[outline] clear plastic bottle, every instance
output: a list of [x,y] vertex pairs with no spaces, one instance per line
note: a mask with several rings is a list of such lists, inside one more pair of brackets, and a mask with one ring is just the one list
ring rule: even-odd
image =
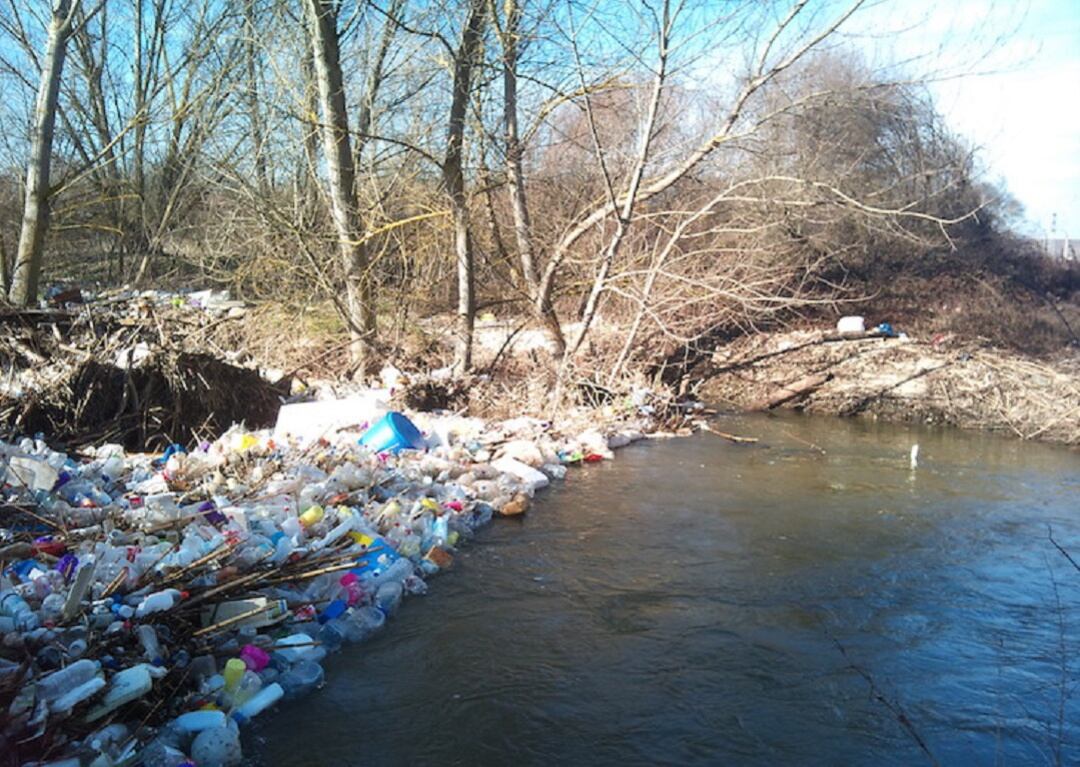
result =
[[167,589],[149,594],[138,606],[135,611],[135,617],[141,618],[147,615],[159,612],[170,610],[179,600],[181,596],[181,592],[175,589]]
[[239,724],[243,724],[250,720],[282,698],[284,693],[282,686],[277,683],[272,683],[253,696],[231,713],[231,717]]
[[148,661],[156,666],[162,665],[164,661],[162,649],[155,629],[151,626],[143,624],[139,626],[137,630],[138,637],[144,651],[144,655]]
[[386,620],[385,614],[375,606],[367,606],[352,609],[347,616],[350,624],[349,633],[351,641],[364,641],[380,631],[384,627]]
[[317,639],[328,652],[336,652],[342,645],[346,641],[348,633],[343,621],[339,618],[325,623],[320,629],[317,634]]
[[0,616],[11,619],[12,629],[5,629],[5,633],[10,630],[21,631],[30,631],[37,628],[40,624],[40,620],[38,616],[21,596],[15,592],[11,591],[0,595]]
[[82,659],[46,676],[37,682],[37,690],[38,696],[47,701],[56,699],[69,690],[88,682],[96,676],[101,666],[99,662],[88,659]]
[[70,688],[65,688],[65,692],[49,704],[50,710],[57,713],[70,711],[73,707],[95,695],[107,685],[103,676],[93,676],[89,680]]
[[241,706],[257,694],[261,689],[263,685],[261,677],[255,672],[250,670],[246,670],[243,675],[233,695],[232,703],[234,708]]
[[403,587],[400,581],[390,581],[379,586],[376,592],[375,599],[375,605],[388,616],[393,616],[397,611],[400,605],[403,595]]
[[177,717],[172,723],[179,731],[186,733],[197,733],[210,728],[226,726],[226,717],[224,713],[218,710],[199,710],[185,713]]
[[42,603],[40,613],[41,618],[47,623],[55,623],[61,616],[66,599],[60,594],[54,592],[45,597]]
[[310,661],[300,661],[279,677],[279,682],[283,690],[285,699],[292,700],[302,697],[321,686],[324,681],[324,670],[318,663]]

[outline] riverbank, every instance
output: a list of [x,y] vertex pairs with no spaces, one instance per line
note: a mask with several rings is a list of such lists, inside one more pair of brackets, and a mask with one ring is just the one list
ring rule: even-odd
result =
[[697,397],[741,409],[767,408],[771,402],[813,414],[864,417],[981,429],[1017,437],[1080,445],[1080,350],[1068,347],[1042,359],[949,334],[940,334],[927,341],[902,338],[839,338],[829,331],[801,331],[751,334],[717,349],[701,372]]
[[462,543],[497,516],[522,516],[536,492],[578,467],[612,459],[612,450],[639,440],[655,424],[647,412],[593,420],[581,433],[528,417],[495,422],[443,413],[410,413],[411,421],[396,415],[391,439],[378,391],[345,399],[297,404],[282,410],[276,428],[252,431],[237,425],[216,440],[170,447],[166,454],[128,453],[117,443],[87,447],[72,456],[54,451],[42,439],[0,444],[4,523],[0,531],[0,751],[6,764],[172,767],[192,762],[204,767],[232,767],[242,760],[238,728],[282,700],[295,700],[322,686],[325,654],[372,637],[395,615],[403,598],[427,592],[427,578],[452,567]]
[[[113,306],[12,314],[23,330],[11,336],[6,416],[12,427],[44,424],[50,439],[0,443],[5,481],[3,660],[0,670],[6,752],[20,759],[82,755],[104,765],[167,764],[191,754],[203,765],[232,764],[240,757],[236,728],[281,699],[298,697],[322,684],[324,652],[372,637],[407,594],[425,593],[427,578],[453,565],[459,543],[497,514],[520,517],[536,491],[579,467],[609,461],[612,451],[662,427],[681,432],[702,410],[674,406],[671,391],[638,386],[619,391],[579,384],[594,404],[568,408],[556,422],[520,415],[543,398],[545,380],[520,357],[466,384],[437,372],[411,376],[387,365],[381,390],[364,389],[359,382],[300,380],[219,351],[212,334],[245,319],[236,306],[177,305],[177,295]],[[921,401],[928,393],[912,386],[952,370],[1010,369],[984,349],[875,338],[834,340],[813,332],[785,337],[751,336],[713,358],[714,380],[732,376],[745,405],[812,369],[829,380],[803,394],[802,404],[869,401],[862,389],[825,388],[865,377],[879,402],[892,401],[895,391]],[[401,453],[360,447],[356,440],[387,409],[406,409],[423,432],[422,450]],[[1022,367],[1035,383],[1073,398],[1076,375]],[[273,402],[274,430],[236,427],[214,440],[201,436],[245,412],[266,423]],[[295,400],[322,394],[324,399],[277,409],[286,394]],[[56,435],[79,449],[57,453]],[[1056,423],[1026,438],[1058,435]],[[169,445],[168,454],[144,452],[151,444]],[[879,411],[847,405],[842,414]],[[451,411],[486,412],[487,420]],[[515,418],[492,416],[516,407]],[[306,432],[299,440],[286,421]]]

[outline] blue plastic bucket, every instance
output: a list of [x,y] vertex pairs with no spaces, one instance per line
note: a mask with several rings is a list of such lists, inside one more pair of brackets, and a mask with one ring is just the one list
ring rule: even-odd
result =
[[359,440],[360,444],[375,452],[391,452],[396,453],[405,449],[424,449],[425,445],[424,439],[420,432],[408,418],[397,412],[389,412],[382,418],[368,429]]

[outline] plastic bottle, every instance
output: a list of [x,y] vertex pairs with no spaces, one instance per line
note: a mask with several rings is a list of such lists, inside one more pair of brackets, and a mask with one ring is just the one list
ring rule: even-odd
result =
[[349,634],[351,641],[363,641],[375,634],[384,627],[386,620],[384,613],[376,607],[368,606],[351,609],[348,619],[350,625]]
[[348,609],[348,605],[344,600],[336,599],[329,603],[319,615],[318,620],[319,624],[324,624],[341,616]]
[[38,696],[47,701],[57,699],[66,692],[91,680],[96,676],[101,666],[99,662],[88,659],[82,659],[58,671],[44,677],[37,682],[37,688]]
[[172,608],[179,600],[181,596],[181,592],[175,589],[167,589],[149,594],[137,607],[135,613],[135,618],[141,618],[150,614],[166,611]]
[[304,513],[299,516],[300,521],[307,529],[324,520],[325,512],[322,506],[316,504],[307,509]]
[[249,670],[259,672],[266,668],[270,662],[270,655],[260,647],[253,644],[248,644],[241,649],[240,658]]
[[393,616],[397,611],[402,599],[403,593],[403,587],[400,581],[391,581],[382,584],[378,587],[375,598],[376,606],[388,616]]
[[348,572],[338,580],[341,588],[338,594],[338,598],[343,599],[349,607],[354,606],[363,598],[364,591],[360,585],[358,576],[352,572]]
[[365,573],[357,573],[369,590],[375,590],[384,583],[395,582],[401,582],[408,576],[413,574],[414,569],[411,561],[404,559],[397,559],[383,569]]
[[144,655],[149,662],[157,666],[162,665],[164,659],[161,647],[156,632],[152,626],[146,625],[140,625],[137,630],[139,640],[144,650]]
[[50,703],[49,707],[52,712],[66,712],[79,703],[90,698],[107,685],[103,676],[94,676],[88,680],[69,689]]
[[67,654],[69,659],[78,659],[86,652],[88,645],[87,640],[80,638],[70,642],[67,647]]
[[250,720],[282,698],[284,693],[282,686],[277,683],[273,683],[257,693],[231,713],[232,718],[239,724],[243,724]]
[[225,727],[227,720],[224,712],[217,710],[201,710],[184,713],[171,722],[179,731],[186,733],[197,733],[207,729],[218,727]]
[[40,612],[40,617],[48,624],[54,623],[60,618],[66,601],[65,597],[58,593],[51,593],[43,599]]
[[341,522],[333,528],[322,538],[314,542],[311,547],[313,551],[318,551],[334,543],[355,528],[356,520],[356,516],[350,512]]
[[86,721],[93,721],[102,717],[123,705],[139,698],[146,694],[152,689],[153,681],[150,672],[151,667],[147,664],[139,664],[119,672],[112,677],[110,685],[99,706],[92,710],[86,717]]
[[224,678],[224,688],[226,695],[230,697],[234,696],[246,669],[246,665],[244,661],[238,658],[232,658],[226,662],[223,674]]
[[301,632],[279,640],[274,647],[274,653],[279,655],[286,663],[295,663],[301,660],[312,660],[316,650],[321,649],[314,645],[314,640],[310,635]]
[[288,700],[293,700],[306,695],[323,684],[324,678],[324,670],[318,663],[307,661],[301,661],[280,676],[278,680],[284,692],[284,697]]
[[114,483],[122,475],[124,468],[124,461],[123,457],[114,454],[106,458],[101,468],[102,479],[108,484]]
[[275,548],[275,552],[270,561],[274,564],[280,564],[286,561],[295,549],[293,539],[284,532],[280,531],[273,535],[270,539]]
[[136,611],[132,606],[119,603],[113,603],[110,608],[113,614],[121,619],[126,620],[134,616]]
[[37,614],[32,610],[27,602],[18,594],[12,591],[3,594],[0,598],[0,617],[11,618],[11,628],[5,627],[0,621],[0,629],[4,634],[13,630],[18,631],[30,631],[37,628],[40,624],[40,620]]

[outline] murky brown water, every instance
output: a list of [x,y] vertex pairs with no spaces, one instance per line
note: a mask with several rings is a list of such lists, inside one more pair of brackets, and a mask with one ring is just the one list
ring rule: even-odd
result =
[[[757,446],[736,446],[710,434],[622,449],[614,462],[572,473],[566,485],[544,493],[525,520],[496,522],[462,552],[455,570],[432,581],[429,597],[410,600],[380,638],[327,659],[327,687],[256,722],[247,751],[261,765],[500,765],[791,764],[902,765],[930,763],[915,737],[943,764],[1078,764],[1080,754],[1080,573],[1052,546],[1048,533],[1080,560],[1080,454],[1070,450],[957,432],[824,419],[747,417],[724,420],[720,428],[763,438]],[[921,443],[920,469],[908,470],[911,443]]]

